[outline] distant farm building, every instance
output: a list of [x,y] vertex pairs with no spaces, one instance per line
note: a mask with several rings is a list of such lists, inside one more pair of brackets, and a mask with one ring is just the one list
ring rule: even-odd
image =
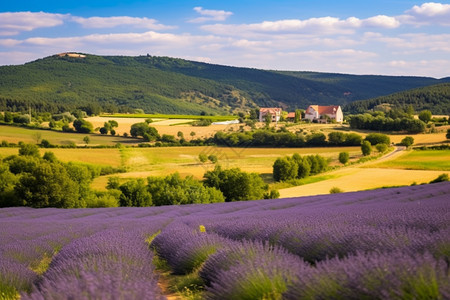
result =
[[272,119],[272,122],[277,122],[280,120],[281,116],[282,109],[280,108],[260,108],[259,115],[259,120],[260,122],[264,122],[266,115],[270,114]]
[[87,56],[85,55],[76,53],[72,53],[64,52],[66,53],[62,53],[58,54],[58,56],[63,57],[65,56],[75,58],[84,58]]
[[328,106],[310,105],[306,110],[305,115],[305,119],[307,119],[311,121],[320,122],[326,121],[327,117],[333,121],[333,120],[337,122],[343,122],[343,114],[342,110],[340,106]]

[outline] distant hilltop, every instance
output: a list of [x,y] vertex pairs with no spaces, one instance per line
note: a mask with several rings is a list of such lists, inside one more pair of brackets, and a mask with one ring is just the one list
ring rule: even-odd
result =
[[86,58],[86,55],[77,53],[69,52],[66,52],[57,54],[59,57],[64,57],[64,56],[76,58]]

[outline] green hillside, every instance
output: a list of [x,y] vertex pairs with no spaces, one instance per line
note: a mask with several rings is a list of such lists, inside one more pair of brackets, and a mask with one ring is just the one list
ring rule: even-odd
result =
[[411,104],[415,111],[430,110],[433,114],[442,115],[450,115],[450,83],[442,83],[444,84],[439,84],[415,89],[397,93],[364,101],[356,101],[345,106],[344,110],[351,113],[360,113],[374,108],[375,106],[383,104],[389,104],[394,108],[400,108],[405,109]]
[[450,78],[439,80],[432,78],[418,77],[366,76],[305,72],[284,72],[222,66],[165,57],[143,56],[136,57],[87,55],[82,58],[55,55],[18,66],[0,66],[0,110],[26,110],[30,107],[39,111],[57,112],[80,108],[110,112],[126,112],[136,108],[141,108],[147,113],[198,114],[202,112],[209,114],[228,114],[260,106],[281,106],[287,109],[304,108],[313,103],[322,104],[344,104],[357,100],[372,98],[414,88],[450,81]]

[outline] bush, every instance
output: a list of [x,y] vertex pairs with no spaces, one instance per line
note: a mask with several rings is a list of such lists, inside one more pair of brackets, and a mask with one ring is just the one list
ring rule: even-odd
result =
[[208,159],[207,155],[202,153],[201,154],[200,153],[198,157],[200,161],[200,162],[205,163]]
[[438,177],[431,181],[429,182],[432,183],[436,183],[440,182],[449,181],[449,177],[447,173],[444,173],[438,176]]
[[365,140],[365,141],[362,142],[361,149],[363,155],[366,156],[370,155],[372,150],[372,147],[370,142]]
[[348,152],[342,152],[340,153],[339,154],[339,162],[343,164],[345,164],[349,161],[349,157],[350,157]]
[[73,125],[76,131],[80,133],[90,133],[94,131],[93,124],[83,119],[76,119],[73,123]]
[[384,153],[388,150],[388,146],[387,144],[379,143],[381,144],[377,144],[375,147],[379,153]]
[[229,202],[233,201],[252,200],[263,199],[265,194],[268,190],[268,186],[257,173],[250,173],[244,172],[237,168],[222,170],[220,166],[216,166],[213,171],[209,171],[204,174],[204,184],[207,186],[219,189],[225,197],[225,201]]
[[143,179],[138,179],[136,180],[131,180],[120,186],[119,188],[122,193],[119,199],[120,206],[126,206],[141,207],[152,206],[152,195],[148,192],[147,187]]
[[31,144],[21,144],[19,150],[19,155],[22,156],[31,156],[40,157],[39,149],[37,145]]
[[343,193],[344,191],[338,187],[332,187],[329,192],[331,193],[329,194]]
[[379,133],[371,133],[366,136],[365,140],[370,142],[372,146],[373,145],[376,145],[382,143],[388,145],[390,144],[390,139],[387,135]]
[[404,146],[409,147],[414,144],[414,138],[410,136],[407,136],[401,140],[400,145]]

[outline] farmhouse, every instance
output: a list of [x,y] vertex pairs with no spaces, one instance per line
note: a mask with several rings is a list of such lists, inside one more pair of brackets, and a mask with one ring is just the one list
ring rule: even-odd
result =
[[306,110],[305,115],[305,119],[307,119],[313,121],[319,121],[325,117],[326,116],[328,116],[331,120],[335,120],[337,122],[343,122],[343,114],[342,110],[340,106],[328,106],[310,105]]
[[272,118],[272,122],[277,122],[280,120],[282,109],[280,108],[260,108],[259,115],[259,121],[262,122],[265,120],[265,116],[268,114],[270,114]]
[[65,53],[61,53],[57,55],[61,57],[62,57],[66,56],[76,58],[84,58],[87,56],[85,55],[76,53],[72,53],[66,52]]

